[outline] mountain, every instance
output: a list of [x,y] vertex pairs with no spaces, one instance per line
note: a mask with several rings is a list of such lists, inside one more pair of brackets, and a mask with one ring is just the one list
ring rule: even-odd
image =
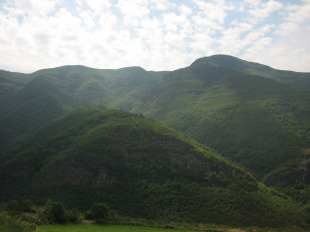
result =
[[147,71],[139,67],[130,67],[118,69],[95,69],[82,66],[65,66],[51,69],[39,70],[31,75],[35,77],[43,75],[49,77],[53,82],[53,83],[66,92],[70,93],[73,98],[85,105],[103,105],[109,108],[118,108],[130,111],[135,103],[152,87],[168,72],[157,72]]
[[[224,55],[217,55],[198,59],[189,66],[170,72],[157,72],[147,71],[138,66],[118,69],[94,69],[83,66],[66,66],[42,70],[29,74],[14,73],[0,70],[0,167],[1,189],[0,200],[13,199],[24,195],[43,200],[50,196],[66,202],[72,206],[86,208],[94,201],[108,201],[110,205],[124,215],[152,218],[165,218],[173,220],[205,221],[219,223],[253,225],[278,225],[282,219],[287,217],[288,207],[295,214],[296,210],[285,198],[289,196],[303,207],[304,212],[310,212],[310,160],[310,115],[309,74],[273,69],[267,66]],[[216,150],[221,155],[243,167],[237,167],[207,148],[208,153],[213,157],[207,166],[208,172],[193,175],[192,170],[182,168],[171,161],[170,151],[177,155],[192,154],[180,141],[168,146],[154,135],[160,143],[154,145],[147,133],[144,142],[139,142],[142,138],[129,132],[138,130],[129,118],[151,127],[150,131],[161,126],[148,120],[119,111],[104,111],[92,108],[86,108],[66,114],[83,105],[93,105],[103,109],[116,108],[143,115],[184,133],[201,143]],[[134,141],[128,142],[134,153],[153,154],[159,150],[166,155],[165,161],[145,156],[136,160],[129,158],[127,143],[121,144],[131,136]],[[105,133],[97,128],[107,126],[99,118],[106,118],[110,123],[115,116],[115,125],[126,120],[127,130],[121,130],[116,136],[117,128]],[[205,148],[185,136],[175,132],[180,140],[200,150]],[[258,182],[243,169],[247,170],[266,184],[282,192],[273,191]],[[113,157],[99,154],[112,154],[122,160],[117,165]],[[228,169],[237,170],[238,176],[231,179],[232,173]],[[117,145],[106,138],[120,138]],[[95,186],[101,181],[107,181],[107,186]],[[98,167],[105,162],[108,164],[103,171]],[[162,202],[151,194],[162,195]],[[132,177],[134,181],[128,181],[125,176]],[[207,198],[209,203],[199,204]],[[258,208],[248,202],[263,206]],[[88,118],[98,113],[99,117]],[[119,154],[128,154],[126,159]],[[95,135],[91,131],[97,131],[99,136]],[[151,179],[148,173],[155,173]]]
[[0,153],[0,200],[4,201],[21,197],[31,199],[37,202],[43,202],[50,198],[62,201],[72,207],[87,209],[95,202],[105,201],[112,209],[117,210],[121,215],[167,221],[203,222],[243,226],[247,225],[274,226],[299,225],[303,224],[303,217],[296,206],[283,195],[258,183],[251,174],[224,159],[211,149],[197,143],[184,134],[177,132],[151,120],[119,110],[104,110],[93,107],[83,107],[59,117],[16,142]]
[[4,111],[4,107],[6,103],[10,98],[10,97],[18,92],[25,84],[28,80],[27,75],[25,74],[10,72],[2,70],[0,70],[0,117]]
[[[143,97],[141,105],[135,108],[136,112],[140,112],[146,116],[185,133],[199,142],[216,149],[219,153],[253,171],[257,177],[262,177],[283,164],[292,160],[305,159],[307,154],[299,151],[310,148],[310,96],[308,92],[295,86],[264,76],[264,69],[271,70],[264,66],[247,62],[228,56],[214,56],[196,60],[192,65],[169,73],[159,82]],[[252,75],[249,71],[259,73],[263,75]]]
[[157,83],[166,72],[158,72],[146,71],[139,67],[131,67],[113,70],[94,69],[83,66],[64,66],[56,68],[40,70],[31,74],[23,74],[0,71],[0,105],[1,109],[0,118],[0,146],[10,140],[24,134],[54,118],[82,105],[98,105],[111,108],[118,108],[126,110],[130,110],[139,100],[153,85]]
[[30,131],[36,127],[79,106],[79,103],[60,89],[47,79],[43,77],[39,77],[29,82],[18,91],[10,96],[3,108],[3,112],[0,118],[0,146],[10,140]]
[[226,55],[213,55],[213,56],[201,58],[195,61],[195,63],[208,64],[213,64],[233,70],[254,75],[257,75],[268,78],[300,88],[306,90],[310,90],[310,73],[304,73],[289,71],[277,70],[265,65],[260,64],[258,63],[250,62],[234,57]]

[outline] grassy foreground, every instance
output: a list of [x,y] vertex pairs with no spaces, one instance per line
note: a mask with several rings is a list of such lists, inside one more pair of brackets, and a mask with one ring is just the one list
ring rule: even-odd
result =
[[36,232],[195,232],[199,231],[218,232],[305,232],[310,230],[305,229],[301,229],[296,227],[288,228],[280,228],[276,229],[266,228],[243,228],[245,229],[237,228],[231,228],[224,226],[223,227],[219,226],[208,226],[200,224],[199,228],[191,229],[193,230],[187,229],[176,229],[160,228],[144,226],[119,225],[109,225],[87,224],[72,224],[70,225],[41,225],[37,226]]
[[37,227],[37,231],[40,232],[160,232],[171,232],[169,231],[178,232],[194,232],[194,230],[180,230],[170,229],[156,228],[141,226],[135,226],[113,225],[103,225],[89,224],[91,225],[83,224],[76,224],[74,225],[41,225]]

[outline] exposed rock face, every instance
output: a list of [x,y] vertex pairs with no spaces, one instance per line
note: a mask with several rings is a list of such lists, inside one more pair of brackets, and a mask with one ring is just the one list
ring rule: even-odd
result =
[[307,161],[291,163],[280,169],[279,170],[272,173],[265,177],[264,182],[267,186],[275,186],[283,188],[297,183],[300,183],[309,185],[310,183],[310,160]]
[[32,180],[32,184],[36,186],[44,186],[63,185],[80,186],[84,186],[88,185],[92,177],[92,173],[84,167],[77,163],[71,160],[59,160],[54,163],[40,171]]
[[110,185],[116,181],[116,178],[109,178],[109,177],[106,172],[104,168],[100,168],[97,174],[93,179],[91,185],[93,187],[106,187]]
[[[146,163],[141,164],[143,167],[143,171],[131,170],[126,168],[122,170],[111,171],[111,166],[107,163],[103,161],[105,157],[109,157],[116,163],[128,163],[129,166],[139,164],[141,160],[150,160],[160,156],[160,160],[164,160],[179,170],[179,175],[188,175],[185,173],[191,173],[191,178],[205,185],[228,187],[235,179],[238,179],[242,174],[243,180],[239,184],[245,187],[249,190],[257,190],[257,185],[256,180],[250,175],[222,161],[211,159],[200,154],[190,145],[181,141],[174,141],[172,140],[166,143],[158,141],[154,141],[146,146],[161,146],[161,152],[154,151],[149,154],[133,149],[134,144],[127,143],[125,150],[123,145],[121,148],[122,152],[116,159],[112,154],[90,152],[90,151],[77,150],[67,153],[68,158],[59,159],[44,167],[33,176],[31,182],[33,186],[60,186],[64,185],[75,186],[88,186],[94,188],[105,188],[119,181],[127,181],[129,175],[141,176],[147,179],[148,177],[142,175],[152,173],[152,178],[157,178],[163,174],[160,172],[169,172],[172,170],[160,170],[153,167]],[[220,175],[216,180],[213,177],[219,174],[230,177],[223,180]],[[123,175],[118,175],[118,172],[123,172]],[[136,151],[131,152],[132,149]],[[207,176],[212,178],[205,178]]]

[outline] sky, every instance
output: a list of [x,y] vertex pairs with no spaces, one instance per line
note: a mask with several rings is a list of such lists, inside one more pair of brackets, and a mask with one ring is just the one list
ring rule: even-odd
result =
[[0,0],[0,69],[11,71],[29,73],[45,68],[50,68],[65,65],[83,65],[94,68],[119,68],[131,66],[140,66],[145,69],[154,71],[167,70],[173,70],[188,66],[198,58],[218,54],[225,54],[235,56],[242,59],[268,65],[276,69],[310,72],[310,0],[169,0]]

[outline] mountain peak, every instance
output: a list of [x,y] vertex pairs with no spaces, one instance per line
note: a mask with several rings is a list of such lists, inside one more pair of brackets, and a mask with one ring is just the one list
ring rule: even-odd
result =
[[218,66],[228,68],[237,71],[243,71],[251,69],[252,70],[254,69],[264,71],[270,71],[274,70],[271,67],[261,64],[244,60],[241,59],[233,56],[221,54],[218,54],[207,57],[203,57],[196,60],[190,66],[194,66],[198,64],[212,64]]

